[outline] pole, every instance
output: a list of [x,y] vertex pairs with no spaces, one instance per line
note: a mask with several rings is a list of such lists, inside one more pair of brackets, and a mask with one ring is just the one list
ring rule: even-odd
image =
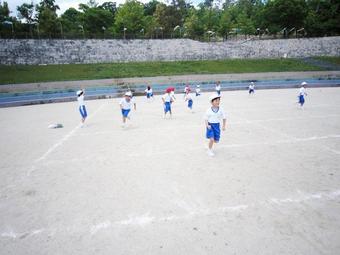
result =
[[62,23],[60,21],[61,34],[61,38],[63,39],[63,30]]

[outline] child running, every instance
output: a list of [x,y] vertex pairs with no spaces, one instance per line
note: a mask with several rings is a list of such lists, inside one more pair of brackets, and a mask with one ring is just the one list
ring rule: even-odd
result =
[[248,89],[249,89],[249,95],[254,94],[255,90],[255,87],[254,82],[251,82]]
[[187,83],[184,89],[184,99],[185,97],[191,90],[189,84]]
[[148,100],[153,99],[153,92],[151,87],[149,86],[147,86],[146,91],[145,89],[147,100],[150,101]]
[[220,81],[217,81],[215,88],[217,94],[220,95],[221,93],[221,88]]
[[214,156],[214,153],[212,149],[214,143],[218,143],[220,139],[220,124],[221,120],[223,120],[223,124],[222,128],[223,132],[226,128],[226,116],[223,110],[220,106],[220,95],[216,94],[211,96],[210,97],[211,107],[207,110],[204,119],[205,119],[206,129],[206,138],[209,139],[208,147],[208,151],[207,152],[210,157]]
[[192,110],[193,106],[193,98],[191,94],[192,93],[187,93],[185,97],[185,102],[188,102],[188,105],[187,105],[190,111],[193,112]]
[[196,88],[196,92],[195,90],[196,94],[196,97],[201,95],[200,92],[201,92],[200,87],[200,85],[197,85]]
[[171,119],[172,117],[171,104],[173,101],[173,97],[172,99],[171,92],[172,91],[169,87],[166,91],[166,92],[162,97],[163,104],[164,108],[164,113],[163,118],[165,119],[166,117],[166,115],[169,111],[170,117]]
[[171,103],[175,101],[176,100],[175,93],[175,88],[173,87],[168,88],[170,89],[170,95],[172,99],[172,102]]
[[126,119],[130,119],[130,117],[129,115],[132,105],[134,105],[134,110],[136,110],[136,104],[133,98],[132,97],[132,93],[133,92],[129,91],[128,92],[127,91],[122,99],[121,99],[119,104],[121,109],[123,123],[122,125],[123,129],[126,125]]
[[78,91],[77,92],[77,99],[79,107],[79,111],[81,115],[82,118],[81,121],[82,122],[81,127],[85,126],[84,125],[84,123],[87,117],[87,113],[84,101],[84,90],[80,90]]
[[306,82],[302,82],[301,84],[301,88],[299,90],[299,97],[298,95],[299,100],[298,103],[300,104],[301,108],[302,108],[305,102],[305,97],[307,94],[305,90],[305,88],[307,84]]

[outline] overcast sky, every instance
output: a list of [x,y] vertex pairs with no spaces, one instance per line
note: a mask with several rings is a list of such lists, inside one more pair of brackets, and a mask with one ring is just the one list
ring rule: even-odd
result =
[[[59,5],[60,9],[57,14],[62,14],[65,10],[71,7],[78,8],[79,3],[86,3],[89,1],[87,0],[55,0],[56,4]],[[6,1],[8,3],[11,13],[12,16],[16,16],[16,7],[24,3],[29,3],[32,1],[30,0],[0,0],[2,2]],[[117,4],[118,5],[125,2],[125,0],[111,0],[112,2],[116,2]],[[97,3],[102,4],[100,3],[111,1],[109,0],[96,0]],[[37,4],[41,1],[39,0],[33,0],[33,4]],[[144,3],[150,1],[148,0],[139,0],[139,1]],[[193,0],[190,2],[201,2],[198,0]],[[158,0],[161,2],[166,2],[166,0]]]

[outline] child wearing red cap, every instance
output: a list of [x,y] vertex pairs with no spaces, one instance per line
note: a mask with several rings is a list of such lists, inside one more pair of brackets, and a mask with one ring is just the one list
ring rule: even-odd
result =
[[172,99],[171,92],[172,91],[169,87],[166,91],[166,92],[162,97],[163,105],[164,109],[164,113],[163,118],[166,118],[166,115],[169,111],[170,117],[171,119],[172,117],[171,104],[173,101],[173,97]]

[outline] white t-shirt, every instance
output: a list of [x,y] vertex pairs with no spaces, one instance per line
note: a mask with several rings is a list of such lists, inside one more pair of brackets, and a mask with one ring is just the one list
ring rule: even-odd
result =
[[79,106],[81,106],[85,105],[84,100],[84,95],[82,95],[77,98],[77,99]]
[[186,93],[185,100],[190,100],[191,99],[192,101],[192,97],[191,93],[188,93],[187,95]]
[[131,109],[132,105],[135,103],[133,98],[131,98],[129,102],[125,100],[127,99],[123,98],[119,101],[121,102],[119,103],[122,107],[122,109],[127,110]]
[[215,91],[220,91],[221,90],[221,86],[220,85],[216,85],[215,89],[217,90]]
[[211,109],[213,108],[211,106],[206,112],[204,119],[208,121],[210,123],[219,123],[222,121],[220,120],[226,119],[226,116],[224,111],[220,106],[217,112],[215,112]]
[[254,85],[250,84],[252,85],[249,85],[249,90],[254,90]]
[[299,95],[305,95],[305,88],[303,87],[301,87],[299,91]]
[[171,102],[171,100],[172,96],[167,93],[163,95],[162,98],[163,98],[165,102]]
[[146,89],[145,92],[151,94],[152,93],[152,89],[150,87],[150,90]]
[[196,88],[196,93],[200,93],[200,88]]

